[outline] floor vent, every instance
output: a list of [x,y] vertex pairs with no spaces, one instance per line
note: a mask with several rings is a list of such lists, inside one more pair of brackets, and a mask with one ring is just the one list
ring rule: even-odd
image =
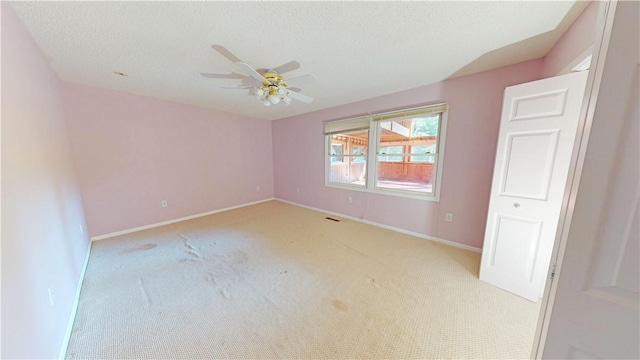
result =
[[330,220],[336,222],[340,222],[340,220],[333,218],[329,217],[325,217],[325,219]]

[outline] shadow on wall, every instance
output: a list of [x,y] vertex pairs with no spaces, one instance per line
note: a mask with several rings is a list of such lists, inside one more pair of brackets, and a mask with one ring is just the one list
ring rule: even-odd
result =
[[571,26],[587,7],[591,3],[587,1],[577,1],[557,27],[552,30],[486,53],[477,58],[448,77],[450,79],[475,73],[490,69],[485,64],[499,64],[500,67],[511,65],[530,60],[529,55],[534,48],[540,57],[546,56],[553,47],[567,30]]

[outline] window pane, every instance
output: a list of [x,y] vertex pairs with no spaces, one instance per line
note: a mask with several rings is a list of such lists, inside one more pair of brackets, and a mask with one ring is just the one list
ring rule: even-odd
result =
[[330,149],[328,171],[328,181],[331,183],[346,184],[366,187],[366,170],[368,138],[368,129],[364,129],[328,135],[327,136],[330,143]]
[[353,149],[352,154],[358,156],[354,156],[352,159],[353,162],[366,162],[366,154],[367,148],[364,146],[353,146]]
[[336,156],[331,156],[331,162],[342,162],[343,160],[341,155],[343,154],[343,145],[339,143],[332,143],[331,146],[331,155],[338,155]]
[[413,156],[413,154],[432,154],[436,152],[436,145],[425,145],[421,146],[412,146],[411,148],[411,152],[412,156],[410,157],[410,161],[413,162],[419,162],[430,161],[433,157],[423,155],[421,156]]
[[[402,154],[403,152],[403,146],[390,146],[388,147],[381,147],[380,150],[380,154]],[[402,155],[398,156],[392,156],[386,155],[388,156],[379,156],[379,161],[388,161],[397,162],[402,161]]]
[[409,191],[428,194],[433,192],[433,180],[436,156],[432,155],[424,155],[425,162],[403,163],[379,162],[378,165],[377,188]]
[[438,138],[441,122],[441,113],[431,113],[417,114],[413,116],[403,115],[400,111],[397,117],[377,121],[378,139],[377,174],[375,187],[380,189],[429,194],[434,194],[433,180],[438,150]]
[[426,116],[412,119],[411,126],[411,137],[424,136],[438,136],[439,126],[440,114],[431,114]]

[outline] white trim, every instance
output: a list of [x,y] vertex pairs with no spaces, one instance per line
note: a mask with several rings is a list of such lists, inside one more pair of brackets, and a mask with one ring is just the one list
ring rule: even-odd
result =
[[482,249],[467,245],[419,233],[383,224],[350,216],[335,212],[313,207],[301,204],[278,198],[274,200],[292,205],[301,207],[320,212],[367,224],[370,225],[386,229],[413,236],[423,239],[450,246],[459,248],[477,253],[481,253]]
[[63,340],[61,348],[59,354],[58,359],[63,360],[65,359],[67,350],[71,335],[77,312],[78,308],[81,290],[84,281],[85,275],[89,260],[92,246],[91,242],[89,242],[87,251],[84,263],[78,280],[76,292],[74,301],[69,318],[65,334]]
[[234,206],[211,211],[180,218],[142,226],[134,228],[128,229],[106,234],[91,237],[91,241],[97,241],[134,232],[145,230],[166,225],[197,218],[214,214],[239,208],[253,205],[274,200],[276,199],[272,197],[272,198],[265,199],[257,201]]
[[572,70],[574,72],[578,72],[582,71],[589,70],[591,63],[592,58],[592,54],[589,54],[588,56],[573,67]]
[[444,167],[445,163],[444,159],[445,155],[445,148],[446,138],[447,132],[449,107],[447,102],[445,111],[441,113],[441,118],[440,127],[437,140],[438,141],[437,148],[438,155],[435,166],[436,175],[436,179],[432,186],[435,191],[434,196],[435,201],[439,202],[442,185],[442,175],[444,171]]
[[[576,57],[557,74],[549,75],[552,77],[566,74],[577,71],[574,69],[588,58],[591,60],[593,59],[593,55],[595,51],[594,45],[591,45]],[[589,67],[591,68],[594,62],[590,61]]]
[[603,76],[604,68],[613,26],[617,1],[606,0],[599,4],[599,14],[596,24],[594,45],[587,50],[593,54],[586,85],[575,142],[566,184],[550,263],[548,273],[555,272],[554,277],[547,279],[538,317],[538,322],[532,345],[531,359],[542,359],[546,342],[552,310],[554,306],[558,283],[562,268],[568,236],[575,206],[576,197],[582,174],[584,159],[591,132],[596,103],[598,98]]
[[362,192],[379,195],[399,197],[408,198],[426,201],[436,202],[440,201],[433,196],[428,193],[422,193],[414,191],[398,189],[391,189],[379,188],[369,189],[361,185],[353,185],[349,183],[326,183],[324,187],[353,191]]

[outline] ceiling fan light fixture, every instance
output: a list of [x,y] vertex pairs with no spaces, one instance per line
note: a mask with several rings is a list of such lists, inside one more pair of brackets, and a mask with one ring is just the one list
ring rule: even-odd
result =
[[281,99],[277,94],[273,94],[268,96],[268,100],[274,105],[279,103]]
[[278,84],[272,84],[260,86],[254,89],[254,93],[258,101],[259,101],[265,106],[278,105],[281,101],[287,104],[291,103],[291,98],[288,96],[289,92],[286,88],[286,84],[281,82]]

